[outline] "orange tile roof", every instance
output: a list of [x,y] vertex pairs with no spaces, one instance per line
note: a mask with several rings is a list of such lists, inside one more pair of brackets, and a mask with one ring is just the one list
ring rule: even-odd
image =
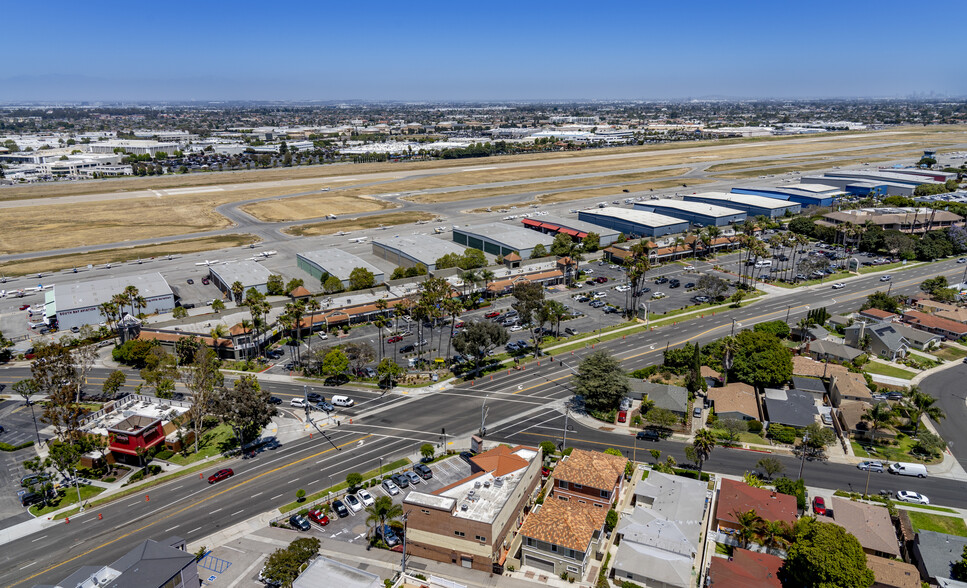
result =
[[582,504],[575,500],[566,501],[548,498],[537,511],[528,516],[520,530],[520,535],[585,553],[596,531],[602,531],[608,510],[588,504]]
[[289,293],[290,297],[295,298],[299,298],[304,297],[311,296],[311,292],[303,286],[299,286],[293,290]]
[[521,261],[521,257],[517,254],[513,252],[512,252],[503,257],[505,261]]
[[624,475],[625,467],[628,461],[625,457],[606,454],[601,452],[597,452],[574,449],[570,455],[558,462],[553,474],[554,478],[558,480],[563,480],[589,488],[611,491],[620,477]]
[[470,459],[473,463],[486,472],[490,472],[496,477],[500,477],[528,466],[529,462],[513,453],[521,448],[521,446],[511,448],[504,445],[501,445],[475,456]]
[[763,488],[754,488],[742,482],[723,478],[721,486],[716,514],[718,520],[736,524],[738,514],[753,510],[766,521],[785,521],[790,525],[794,524],[797,518],[797,505],[795,497],[779,493]]
[[502,280],[494,281],[488,283],[487,289],[494,292],[501,291],[506,288],[511,287],[518,282],[523,280],[533,282],[547,279],[560,278],[564,275],[562,271],[558,270],[547,270],[549,271],[540,272],[532,274],[515,276],[511,278],[507,278]]
[[892,313],[875,308],[871,308],[864,310],[860,311],[860,315],[878,319],[883,320],[898,318],[898,314]]
[[161,342],[165,342],[174,343],[182,339],[194,336],[201,342],[211,347],[233,348],[234,346],[231,340],[219,338],[216,344],[212,337],[189,333],[181,334],[142,330],[138,336],[138,340],[155,340]]
[[731,558],[712,557],[708,574],[709,586],[724,588],[781,588],[782,585],[778,578],[778,573],[784,562],[781,558],[769,554],[753,552],[745,549],[735,548]]

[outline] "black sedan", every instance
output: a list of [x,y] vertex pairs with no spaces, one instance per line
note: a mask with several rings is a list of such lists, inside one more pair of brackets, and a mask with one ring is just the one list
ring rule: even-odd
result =
[[297,514],[290,517],[289,522],[292,527],[301,531],[310,531],[311,526],[308,520],[301,515]]
[[344,518],[349,516],[349,511],[345,504],[341,500],[337,500],[332,503],[333,509],[340,518]]

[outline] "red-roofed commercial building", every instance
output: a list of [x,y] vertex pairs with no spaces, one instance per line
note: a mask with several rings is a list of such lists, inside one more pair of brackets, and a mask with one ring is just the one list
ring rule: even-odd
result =
[[144,455],[151,448],[165,442],[165,433],[160,419],[137,415],[134,415],[107,429],[109,440],[108,448],[118,461],[140,464],[142,458],[138,455],[140,449]]
[[754,552],[736,547],[731,558],[712,557],[707,578],[709,587],[722,588],[781,588],[782,585],[778,578],[778,573],[784,562],[779,557],[763,553]]
[[727,479],[723,479],[719,492],[718,503],[716,513],[716,524],[719,530],[739,530],[740,526],[737,521],[739,515],[749,511],[755,511],[764,521],[783,521],[792,526],[797,519],[797,503],[795,497],[779,493],[768,489],[751,487],[743,482]]

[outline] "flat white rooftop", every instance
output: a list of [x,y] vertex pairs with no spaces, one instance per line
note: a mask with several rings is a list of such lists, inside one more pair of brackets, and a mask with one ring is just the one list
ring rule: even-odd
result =
[[586,214],[619,219],[649,227],[660,227],[672,225],[687,224],[687,221],[677,218],[656,213],[639,210],[613,207],[608,207],[597,209],[580,211],[582,214]]
[[745,211],[740,210],[718,205],[701,202],[672,199],[661,199],[657,200],[651,200],[635,203],[635,209],[642,209],[651,206],[672,208],[696,214],[700,214],[715,217],[721,217],[741,214],[745,214]]
[[770,209],[780,209],[790,207],[800,206],[799,204],[779,199],[753,195],[717,192],[705,192],[697,194],[685,196],[686,199],[707,199],[719,201],[726,203],[736,203],[745,204],[759,208]]

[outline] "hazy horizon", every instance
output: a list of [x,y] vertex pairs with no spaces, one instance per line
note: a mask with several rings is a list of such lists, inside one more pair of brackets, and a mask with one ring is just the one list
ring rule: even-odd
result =
[[[287,4],[273,11],[247,0],[228,5],[176,1],[143,9],[113,1],[88,6],[58,1],[46,4],[40,21],[36,7],[16,4],[5,7],[6,22],[38,24],[6,27],[8,58],[0,75],[0,102],[317,101],[523,101],[745,99],[898,99],[967,96],[967,74],[956,34],[925,34],[917,19],[903,18],[910,5],[884,1],[874,6],[822,1],[797,11],[766,2],[694,2],[685,7],[641,3],[588,5],[574,2],[536,3],[491,2],[484,8],[437,2],[406,5],[372,2],[362,10],[353,5]],[[929,14],[956,14],[956,3],[931,3]]]

